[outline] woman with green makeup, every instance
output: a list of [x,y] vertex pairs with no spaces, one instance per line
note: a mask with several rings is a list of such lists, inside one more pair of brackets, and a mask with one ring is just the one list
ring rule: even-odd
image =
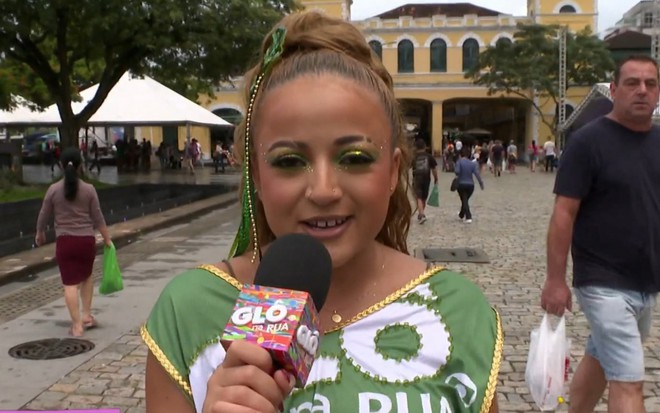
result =
[[[390,75],[358,29],[348,22],[313,12],[289,15],[268,35],[262,46],[260,62],[245,75],[246,116],[235,137],[237,159],[243,167],[242,206],[244,210],[237,240],[227,261],[194,269],[176,277],[163,291],[141,333],[149,348],[146,377],[147,412],[393,412],[496,412],[496,384],[503,343],[500,319],[477,287],[461,275],[438,267],[432,267],[408,254],[407,238],[412,212],[408,175],[412,161]],[[290,233],[307,233],[322,242],[332,259],[332,275],[329,293],[319,316],[323,332],[319,356],[304,387],[294,389],[288,374],[276,369],[267,351],[256,345],[238,341],[225,348],[218,343],[242,285],[252,283],[262,253],[274,239]]]

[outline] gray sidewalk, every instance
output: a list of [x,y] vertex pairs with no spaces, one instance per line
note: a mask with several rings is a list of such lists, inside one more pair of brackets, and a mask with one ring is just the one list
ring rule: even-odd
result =
[[[216,263],[228,248],[238,217],[238,210],[234,205],[220,215],[209,214],[193,224],[161,230],[120,250],[120,258],[129,262],[125,268],[128,288],[115,296],[96,298],[100,320],[108,324],[88,335],[98,345],[93,353],[63,360],[61,365],[49,362],[22,362],[9,365],[5,358],[0,358],[0,388],[12,390],[0,394],[0,408],[61,409],[103,407],[121,407],[123,412],[144,412],[144,363],[146,351],[137,334],[137,329],[146,317],[162,285],[182,270],[197,263]],[[515,175],[506,174],[497,179],[490,175],[485,176],[486,191],[477,190],[471,202],[475,223],[465,224],[458,220],[459,198],[448,190],[452,174],[440,174],[440,207],[427,209],[428,220],[424,225],[412,224],[408,241],[410,250],[422,247],[470,247],[483,249],[492,261],[487,264],[447,264],[450,269],[461,271],[480,286],[501,315],[505,334],[504,355],[499,376],[498,399],[501,412],[536,412],[524,381],[524,374],[530,331],[540,323],[542,313],[539,303],[545,268],[545,237],[553,200],[552,190],[554,175],[521,171]],[[8,344],[32,336],[41,338],[60,333],[67,327],[63,299],[57,300],[1,324],[0,357],[5,357]],[[651,339],[646,344],[646,371],[645,395],[648,412],[660,412],[660,322],[656,309]],[[575,368],[582,354],[588,333],[585,320],[575,304],[574,313],[567,318],[568,334],[573,340],[571,368]],[[18,384],[24,382],[30,386],[22,393]],[[600,404],[596,411],[606,411],[605,404]],[[565,404],[558,411],[566,411]]]
[[[95,295],[93,308],[100,327],[86,331],[85,338],[96,345],[92,351],[68,358],[36,361],[10,358],[8,349],[20,343],[48,338],[63,338],[67,336],[69,318],[61,293],[57,271],[43,272],[36,283],[14,290],[3,296],[3,300],[16,301],[37,295],[54,297],[50,302],[11,319],[1,324],[2,336],[0,345],[0,409],[49,409],[92,408],[97,406],[120,407],[124,411],[130,407],[143,406],[143,376],[145,351],[135,336],[138,327],[146,318],[161,290],[173,275],[194,267],[201,262],[217,262],[226,257],[236,229],[235,218],[239,213],[236,202],[228,207],[199,216],[187,222],[142,235],[118,252],[124,283],[124,291],[106,296]],[[101,275],[101,259],[96,259],[93,275],[97,281]]]

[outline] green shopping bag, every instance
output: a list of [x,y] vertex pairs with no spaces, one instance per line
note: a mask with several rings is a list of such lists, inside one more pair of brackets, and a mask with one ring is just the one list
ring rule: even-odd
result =
[[106,295],[123,290],[123,282],[117,258],[115,246],[111,242],[110,246],[104,246],[103,261],[103,276],[99,288],[99,293],[105,295]]
[[427,205],[434,207],[439,207],[439,193],[438,186],[436,183],[433,187],[431,192],[427,201]]

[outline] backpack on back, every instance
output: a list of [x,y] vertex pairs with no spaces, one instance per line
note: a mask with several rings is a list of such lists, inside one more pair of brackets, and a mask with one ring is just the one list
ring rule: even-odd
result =
[[425,153],[420,153],[416,155],[413,168],[413,175],[416,176],[425,177],[429,176],[430,172],[429,154]]

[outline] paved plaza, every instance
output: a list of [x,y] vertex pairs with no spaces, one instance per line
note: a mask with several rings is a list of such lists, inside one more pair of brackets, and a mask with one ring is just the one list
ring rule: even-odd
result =
[[[126,413],[144,412],[144,366],[146,350],[137,333],[160,289],[173,275],[196,263],[217,261],[226,255],[238,218],[238,209],[234,206],[222,211],[199,217],[190,223],[147,235],[118,251],[125,278],[126,290],[116,295],[96,298],[97,317],[102,325],[85,336],[97,345],[92,352],[59,361],[39,361],[9,360],[6,355],[9,344],[65,334],[67,317],[57,284],[56,270],[45,272],[39,280],[27,285],[11,284],[0,288],[0,301],[27,295],[26,291],[34,289],[31,300],[42,300],[31,310],[9,314],[0,305],[0,329],[2,333],[0,361],[0,409],[67,409],[91,407],[119,407]],[[523,170],[516,174],[495,178],[489,174],[485,177],[486,191],[476,190],[472,203],[474,223],[464,224],[458,220],[459,197],[448,190],[452,174],[440,173],[440,207],[427,209],[428,221],[422,226],[413,221],[409,239],[410,250],[425,247],[470,247],[484,249],[491,261],[487,264],[447,264],[450,269],[462,272],[480,285],[491,302],[500,311],[505,333],[504,355],[498,389],[500,412],[536,412],[523,379],[530,331],[541,321],[540,292],[545,272],[545,235],[553,200],[554,175]],[[657,309],[651,338],[646,345],[647,369],[645,391],[648,412],[660,412],[660,346]],[[582,354],[587,332],[584,317],[574,308],[576,314],[568,316],[568,332],[573,341],[571,367],[575,367]],[[49,281],[51,285],[50,292],[41,291]],[[606,411],[605,404],[600,404],[596,411]]]

